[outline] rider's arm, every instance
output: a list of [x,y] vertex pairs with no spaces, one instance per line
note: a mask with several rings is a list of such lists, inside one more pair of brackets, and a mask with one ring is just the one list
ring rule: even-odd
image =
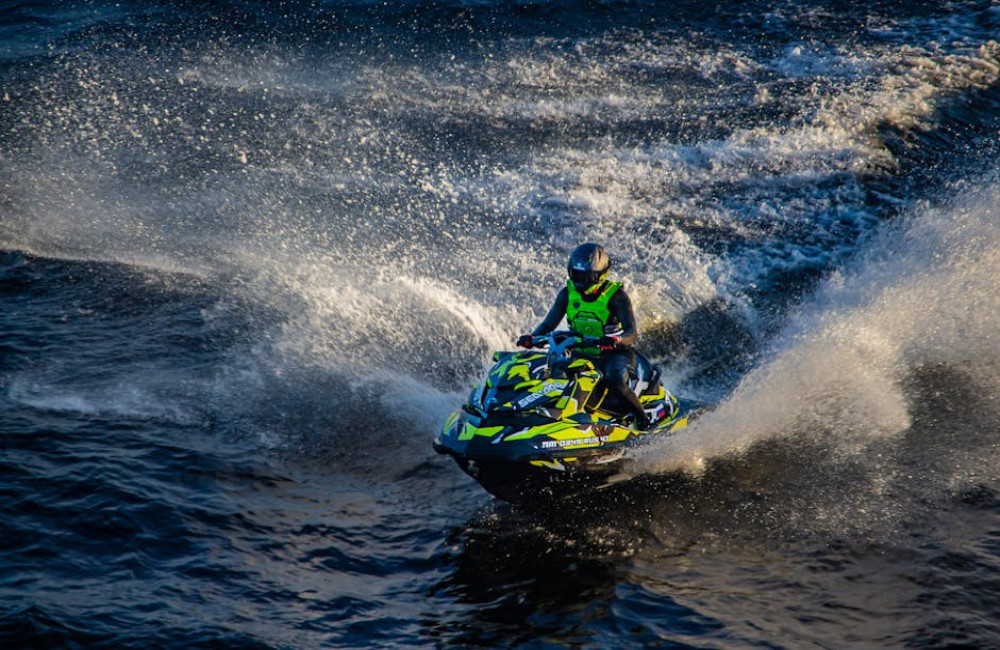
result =
[[638,337],[636,321],[631,301],[624,289],[620,289],[611,298],[608,304],[609,311],[618,321],[622,329],[620,337],[619,345],[626,346],[631,346],[635,344]]
[[532,336],[537,336],[551,332],[557,327],[565,315],[568,304],[568,289],[564,286],[557,295],[555,301],[549,311],[542,323],[532,332]]

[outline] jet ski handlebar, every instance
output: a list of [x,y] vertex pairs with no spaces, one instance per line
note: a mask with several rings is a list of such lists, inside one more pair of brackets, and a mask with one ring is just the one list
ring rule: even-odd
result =
[[532,336],[530,341],[531,347],[540,348],[546,347],[567,350],[583,347],[592,347],[596,346],[599,339],[594,337],[587,337],[573,331],[555,331],[542,335]]

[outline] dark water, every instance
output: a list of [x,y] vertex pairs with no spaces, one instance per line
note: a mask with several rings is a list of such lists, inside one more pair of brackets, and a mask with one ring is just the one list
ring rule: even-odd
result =
[[[0,3],[0,642],[5,647],[591,647],[994,647],[1000,645],[1000,239],[996,164],[1000,125],[1000,10],[988,2],[603,2]],[[700,425],[634,457],[635,480],[557,510],[519,510],[493,500],[429,445],[450,409],[458,405],[489,356],[538,321],[561,282],[566,253],[584,239],[606,242],[637,306],[645,348],[680,394],[722,402]]]

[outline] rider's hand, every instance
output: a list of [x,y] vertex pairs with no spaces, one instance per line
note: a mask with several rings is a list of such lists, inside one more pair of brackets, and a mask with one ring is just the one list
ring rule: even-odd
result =
[[600,350],[609,351],[615,349],[620,341],[620,337],[611,335],[613,336],[603,336],[598,339],[597,346]]
[[530,334],[524,334],[517,339],[516,345],[519,347],[529,348],[529,349],[533,347],[533,336]]

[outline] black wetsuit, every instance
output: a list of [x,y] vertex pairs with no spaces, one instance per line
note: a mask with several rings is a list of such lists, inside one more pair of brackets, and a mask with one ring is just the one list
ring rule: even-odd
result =
[[[618,398],[631,409],[639,422],[648,422],[647,417],[638,398],[628,386],[629,373],[635,363],[635,353],[632,347],[637,339],[637,327],[631,301],[624,289],[620,288],[611,297],[608,302],[608,309],[610,313],[609,324],[618,326],[620,341],[614,350],[604,351],[594,360],[596,365],[601,371],[609,394]],[[566,315],[569,298],[569,290],[564,286],[557,295],[553,304],[543,321],[531,334],[536,336],[548,333],[554,330]]]

